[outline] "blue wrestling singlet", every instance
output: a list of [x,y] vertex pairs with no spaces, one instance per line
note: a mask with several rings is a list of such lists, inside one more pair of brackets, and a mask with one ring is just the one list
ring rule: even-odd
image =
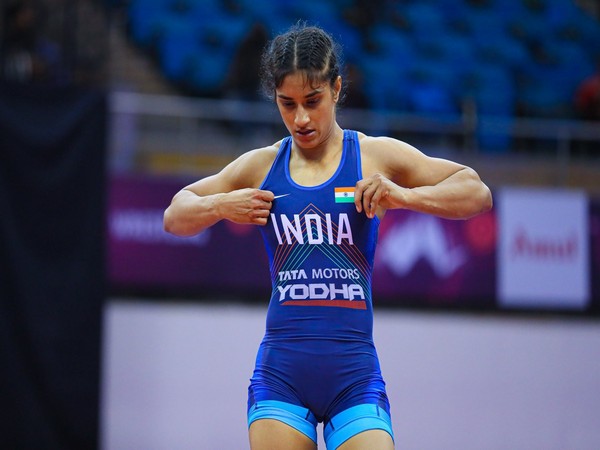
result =
[[274,162],[260,188],[274,192],[275,197],[267,225],[261,228],[270,263],[272,290],[266,321],[266,331],[257,355],[255,369],[249,385],[248,422],[264,418],[277,419],[301,431],[316,442],[316,423],[324,422],[325,439],[329,449],[334,449],[356,434],[369,429],[384,429],[392,435],[388,401],[372,336],[373,317],[371,291],[371,277],[379,223],[379,218],[368,219],[365,213],[357,213],[353,200],[354,185],[362,176],[359,142],[357,132],[345,130],[341,160],[338,169],[332,177],[321,185],[308,187],[295,184],[288,169],[293,139],[288,137],[282,143]]

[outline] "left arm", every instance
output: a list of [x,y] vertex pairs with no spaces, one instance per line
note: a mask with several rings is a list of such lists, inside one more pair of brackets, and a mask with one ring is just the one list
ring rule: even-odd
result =
[[364,137],[361,142],[364,178],[357,183],[355,191],[355,202],[358,212],[364,211],[370,217],[383,214],[386,209],[408,209],[450,219],[466,219],[486,211],[492,207],[492,198],[490,190],[481,180],[479,176],[472,168],[444,159],[428,157],[417,149],[403,142],[389,138],[374,138]]

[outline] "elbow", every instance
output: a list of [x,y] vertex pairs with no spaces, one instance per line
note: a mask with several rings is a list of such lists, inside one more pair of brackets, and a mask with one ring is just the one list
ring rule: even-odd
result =
[[482,183],[482,191],[480,205],[480,213],[484,213],[490,211],[493,207],[493,197],[491,191],[486,185]]
[[493,206],[493,199],[491,191],[487,185],[483,182],[475,170],[469,169],[471,179],[473,183],[473,187],[475,191],[474,199],[478,199],[474,203],[474,215],[481,214],[487,212],[491,210]]
[[491,191],[487,185],[480,179],[476,172],[471,169],[471,192],[470,197],[471,201],[467,202],[468,207],[464,210],[461,218],[466,219],[488,212],[493,208],[493,199]]
[[493,206],[493,200],[491,192],[489,188],[485,184],[481,183],[482,185],[479,194],[475,197],[478,200],[472,203],[473,207],[470,214],[466,214],[464,218],[468,219],[487,212],[491,210]]
[[485,206],[485,211],[488,211],[492,209],[493,207],[493,197],[490,189],[486,186],[487,192],[487,200]]
[[175,195],[166,209],[163,214],[163,230],[168,233],[178,236],[186,236],[186,231],[184,227],[185,223],[184,218],[186,217],[182,214],[182,210],[179,199],[184,191],[184,189]]
[[192,224],[179,215],[170,207],[165,210],[163,217],[163,230],[168,233],[180,237],[188,237],[196,235],[202,230]]
[[170,213],[169,209],[166,209],[163,215],[163,230],[168,233],[172,234],[176,234],[174,232],[174,222]]
[[177,225],[177,222],[173,215],[171,208],[167,208],[163,215],[163,230],[168,233],[175,235],[180,236],[182,235],[181,231]]

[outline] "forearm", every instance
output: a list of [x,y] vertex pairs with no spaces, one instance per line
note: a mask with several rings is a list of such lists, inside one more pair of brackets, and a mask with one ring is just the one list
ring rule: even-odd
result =
[[423,186],[405,190],[401,207],[450,219],[466,219],[486,211],[492,207],[492,197],[489,189],[480,179],[476,172],[469,168],[464,168],[441,182],[433,186]]
[[224,194],[218,194],[203,196],[199,196],[188,190],[184,189],[175,195],[170,205],[165,211],[163,220],[163,224],[165,231],[178,236],[190,236],[195,235],[223,219],[219,211],[218,204],[218,198]]
[[263,225],[267,223],[274,196],[272,192],[253,188],[246,188],[219,193],[212,189],[204,189],[200,192],[210,192],[202,195],[185,188],[176,194],[164,215],[164,229],[173,234],[181,236],[190,236],[198,233],[224,219],[240,224]]

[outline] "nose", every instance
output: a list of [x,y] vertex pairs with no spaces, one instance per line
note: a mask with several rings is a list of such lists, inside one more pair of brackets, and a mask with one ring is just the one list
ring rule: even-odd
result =
[[302,106],[298,106],[295,117],[295,122],[297,126],[302,127],[308,124],[309,120],[309,116],[307,111]]

